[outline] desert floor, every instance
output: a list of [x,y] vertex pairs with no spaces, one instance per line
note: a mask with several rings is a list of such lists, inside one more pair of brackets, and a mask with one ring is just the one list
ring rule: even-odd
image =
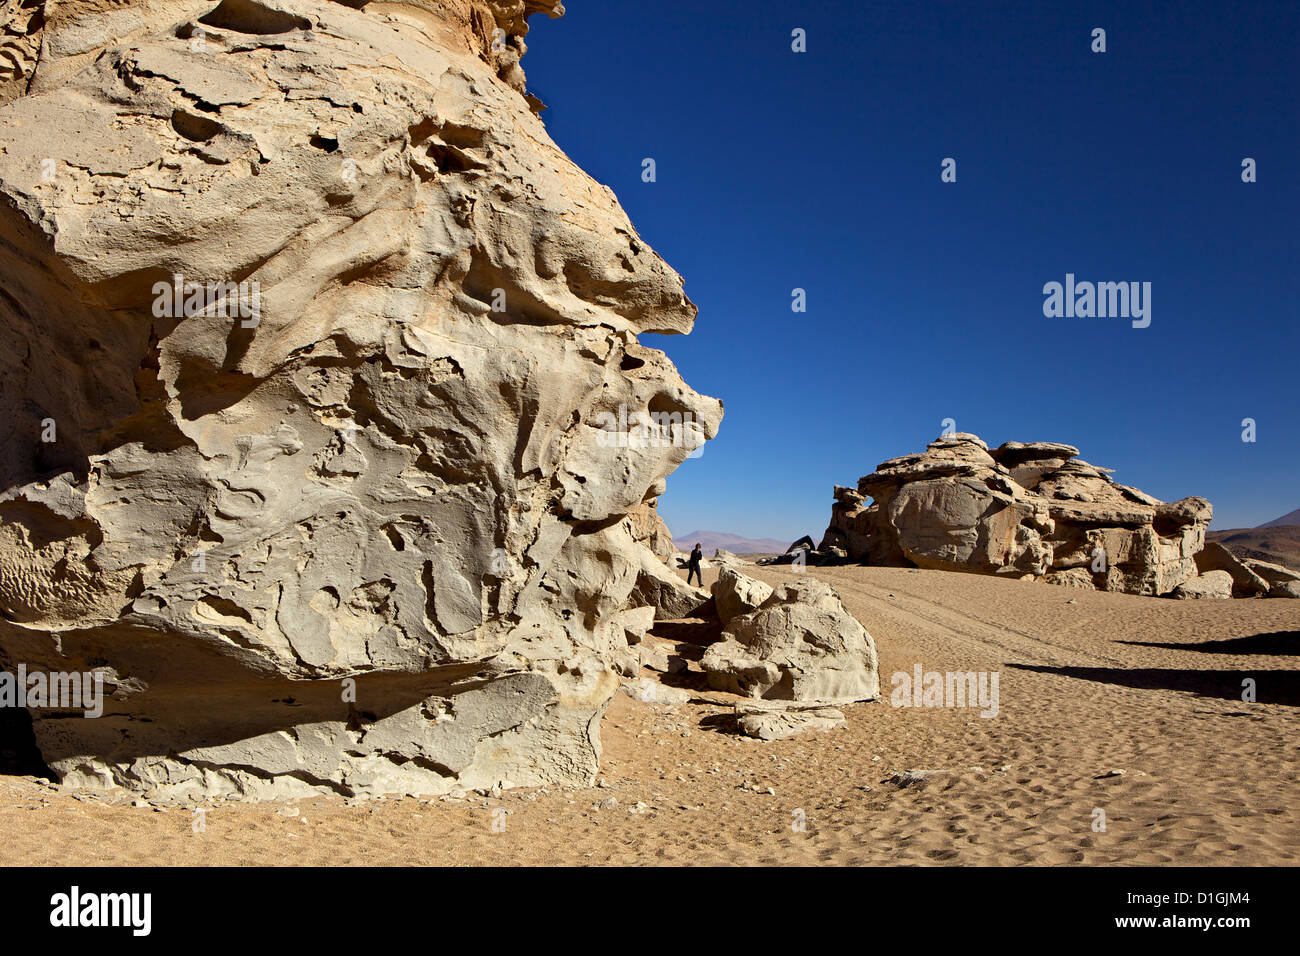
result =
[[[968,575],[872,568],[809,570],[830,583],[873,635],[881,655],[882,699],[845,708],[848,728],[766,744],[732,732],[728,695],[709,691],[696,669],[664,679],[696,692],[690,703],[673,709],[616,696],[603,722],[602,786],[576,790],[548,788],[464,799],[304,800],[293,805],[219,803],[206,811],[206,830],[194,832],[192,811],[74,795],[28,777],[0,777],[0,861],[6,864],[384,864],[481,865],[536,864],[1295,864],[1300,857],[1297,743],[1300,739],[1300,601],[1264,600],[1185,602],[1089,592]],[[987,720],[973,710],[891,707],[891,675],[920,662],[926,670],[999,672],[1000,712]],[[908,787],[887,780],[906,768],[948,771]],[[747,569],[772,584],[790,575],[789,569]],[[1259,702],[1242,701],[1242,679],[1255,680]]]

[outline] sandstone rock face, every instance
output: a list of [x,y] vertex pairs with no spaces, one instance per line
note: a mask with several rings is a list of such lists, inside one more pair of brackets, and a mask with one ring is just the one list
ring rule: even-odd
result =
[[[687,333],[696,314],[679,277],[638,236],[611,192],[578,170],[549,139],[519,67],[529,15],[562,13],[558,0],[86,0],[76,3],[0,2],[0,403],[5,453],[0,470],[0,646],[5,667],[103,673],[112,696],[99,720],[34,710],[35,735],[47,763],[69,784],[134,787],[161,797],[217,792],[257,797],[319,791],[441,793],[454,788],[592,781],[598,763],[598,720],[618,683],[611,664],[627,648],[625,611],[665,568],[644,545],[648,510],[666,477],[721,421],[721,404],[688,388],[663,353],[638,344],[641,332]],[[608,428],[623,412],[662,414],[668,440],[620,446]]]
[[674,560],[678,554],[670,532],[657,509],[657,500],[651,499],[637,506],[628,517],[629,527],[633,538],[644,545],[663,561],[668,562]]
[[1075,447],[1054,443],[1006,443],[992,450],[975,435],[956,433],[930,443],[925,453],[888,460],[859,482],[857,490],[837,486],[830,524],[818,549],[822,554],[841,547],[851,560],[878,565],[914,567],[1003,575],[1137,594],[1165,595],[1197,574],[1195,556],[1202,547],[1213,510],[1206,499],[1193,497],[1166,504],[1136,489],[1113,482],[1107,470],[1081,460]]
[[833,588],[817,579],[805,578],[776,589],[756,611],[728,620],[723,633],[724,640],[709,647],[700,661],[712,688],[755,698],[843,703],[875,699],[879,694],[878,658],[874,642],[863,626],[845,610]]

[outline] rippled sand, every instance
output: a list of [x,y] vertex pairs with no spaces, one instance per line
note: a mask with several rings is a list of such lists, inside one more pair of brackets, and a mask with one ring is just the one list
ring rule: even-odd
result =
[[[870,568],[810,569],[833,585],[875,638],[882,657],[883,700],[846,707],[847,729],[767,744],[733,734],[726,694],[709,692],[695,671],[665,679],[695,691],[691,702],[673,710],[617,696],[603,721],[603,787],[513,792],[458,801],[399,799],[350,803],[335,797],[284,804],[210,806],[200,833],[191,811],[77,797],[20,777],[0,777],[0,860],[6,864],[816,864],[1296,864],[1300,843],[1297,743],[1300,739],[1300,600],[1182,602],[1096,593],[968,575]],[[998,672],[999,714],[987,720],[972,709],[895,708],[889,704],[890,676],[920,663],[928,670]],[[905,788],[887,780],[906,768],[944,771]],[[773,584],[789,575],[788,569],[748,569]],[[1244,678],[1255,680],[1259,702],[1242,702]]]

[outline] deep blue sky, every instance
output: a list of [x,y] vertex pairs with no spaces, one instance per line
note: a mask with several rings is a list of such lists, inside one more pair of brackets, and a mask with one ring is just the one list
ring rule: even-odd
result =
[[[572,0],[562,21],[533,16],[525,67],[553,138],[582,168],[615,191],[642,236],[681,274],[701,313],[691,336],[644,336],[645,344],[668,351],[691,386],[726,402],[720,436],[672,476],[660,507],[674,533],[705,529],[788,539],[825,530],[834,484],[852,484],[886,458],[921,450],[949,417],[989,442],[1047,440],[1076,444],[1088,461],[1117,469],[1115,479],[1168,500],[1199,493],[1215,503],[1215,528],[1253,526],[1300,507],[1297,360],[1300,343],[1300,1],[1220,2],[777,2],[773,0]],[[1152,324],[1144,330],[1118,318],[1044,318],[1042,286],[1069,273],[1083,280],[1152,282]],[[1092,28],[1107,29],[1107,53],[1090,52]],[[1241,182],[1242,158],[1258,161],[1258,183]],[[957,159],[957,183],[939,181],[944,157]],[[807,289],[808,313],[791,313],[794,287]],[[791,52],[791,30],[807,30],[808,53]],[[656,159],[658,182],[641,182],[644,157]],[[1257,421],[1258,442],[1240,440],[1245,417]]]

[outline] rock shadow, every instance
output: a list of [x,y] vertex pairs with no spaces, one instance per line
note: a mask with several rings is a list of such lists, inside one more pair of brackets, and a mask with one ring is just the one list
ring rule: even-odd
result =
[[1144,690],[1169,690],[1193,693],[1203,697],[1242,703],[1243,681],[1248,678],[1254,681],[1257,703],[1300,707],[1300,672],[1267,670],[1246,671],[1230,670],[1201,670],[1166,668],[1115,668],[1035,665],[1008,663],[1008,667],[1020,670],[1056,674],[1078,679]]

